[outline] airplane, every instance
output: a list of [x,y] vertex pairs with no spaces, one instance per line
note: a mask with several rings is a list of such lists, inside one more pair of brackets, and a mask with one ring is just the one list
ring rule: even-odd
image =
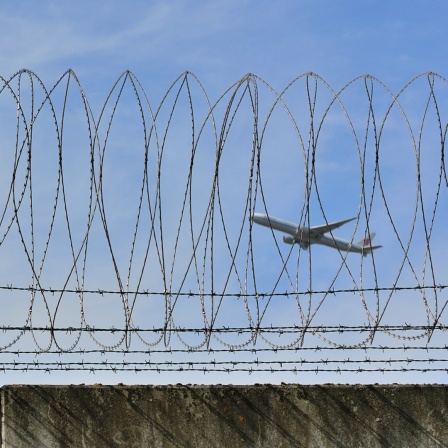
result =
[[380,245],[372,246],[372,241],[376,233],[370,233],[370,236],[357,242],[351,242],[334,236],[331,232],[335,229],[355,219],[356,218],[352,218],[332,223],[309,227],[300,226],[291,222],[266,215],[258,213],[254,213],[251,219],[255,223],[289,234],[283,236],[283,242],[290,244],[298,243],[303,249],[307,250],[310,244],[319,244],[334,248],[343,252],[353,252],[360,253],[364,256],[381,247]]

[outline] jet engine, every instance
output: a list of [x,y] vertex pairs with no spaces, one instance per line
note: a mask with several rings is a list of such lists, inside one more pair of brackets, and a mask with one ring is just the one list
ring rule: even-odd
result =
[[285,236],[287,235],[283,236],[283,242],[288,244],[292,244],[296,243],[296,242],[295,238],[291,236]]

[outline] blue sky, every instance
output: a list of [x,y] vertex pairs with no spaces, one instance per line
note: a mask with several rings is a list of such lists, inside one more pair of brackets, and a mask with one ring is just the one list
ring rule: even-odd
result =
[[108,86],[125,69],[131,70],[148,85],[165,88],[177,75],[186,70],[194,72],[209,90],[215,89],[219,92],[248,72],[256,73],[278,89],[302,72],[313,71],[324,77],[335,89],[356,76],[366,73],[376,76],[391,87],[398,87],[418,73],[425,71],[443,72],[446,63],[443,57],[445,46],[444,21],[446,6],[443,1],[382,2],[280,1],[274,7],[269,1],[165,2],[134,1],[131,7],[118,1],[69,4],[51,1],[39,5],[26,1],[17,6],[3,4],[1,22],[2,51],[0,62],[3,77],[21,68],[32,69],[49,83],[71,66],[89,90],[102,85]]
[[[41,4],[29,1],[3,5],[0,20],[0,75],[7,79],[22,68],[33,70],[50,88],[69,67],[75,72],[85,92],[93,113],[97,117],[113,84],[125,70],[130,70],[141,83],[152,105],[158,105],[167,89],[181,73],[187,70],[197,75],[212,103],[228,88],[248,73],[253,73],[280,92],[299,74],[315,72],[336,91],[359,75],[370,74],[396,93],[417,74],[430,71],[447,76],[445,19],[448,9],[444,1],[370,2],[340,1],[280,1],[275,4],[265,1],[174,1],[132,2],[132,6],[117,1],[89,2],[81,0],[75,3],[49,1]],[[329,221],[352,216],[359,202],[359,164],[352,135],[341,110],[334,108],[326,119],[319,141],[317,172],[320,197]],[[106,209],[111,223],[116,219],[122,224],[110,228],[116,250],[120,253],[122,239],[129,245],[123,249],[121,270],[126,271],[133,221],[115,212],[126,207],[130,194],[136,202],[138,191],[134,182],[139,176],[141,153],[120,153],[127,140],[141,132],[132,91],[128,89],[121,103],[125,106],[111,132],[105,166],[107,177]],[[295,166],[301,163],[301,155],[291,146],[299,142],[285,113],[281,111],[268,122],[263,148],[262,172],[267,203],[272,213],[293,220],[300,219],[300,204],[304,179],[296,175]],[[383,137],[381,165],[388,203],[393,206],[394,219],[406,235],[414,211],[415,185],[403,184],[402,179],[414,180],[414,157],[406,124],[395,110],[387,120]],[[251,132],[246,126],[247,101],[227,142],[222,168],[223,205],[227,213],[239,216],[244,208],[245,197],[237,197],[237,192],[247,187],[249,156],[240,153],[245,144],[250,146]],[[76,164],[88,163],[87,139],[78,135],[83,117],[82,104],[74,93],[67,136],[74,140],[65,147],[84,146],[77,157],[67,155],[67,183],[80,189],[70,200],[74,211],[81,196],[83,218],[87,216],[88,173],[84,172],[84,187],[78,186],[79,176],[73,175]],[[378,242],[391,249],[379,253],[377,267],[381,284],[391,286],[402,259],[389,254],[400,250],[377,189],[371,223],[378,228]],[[62,374],[12,374],[0,376],[1,382],[179,382],[178,376],[124,376],[84,372],[68,379]],[[262,287],[273,288],[268,278],[277,278],[280,255],[266,230],[253,229],[257,268],[267,280]],[[341,261],[338,253],[318,248],[309,264],[318,275],[313,278],[313,287],[326,289],[337,274]],[[325,298],[318,322],[339,324],[334,319],[356,320],[363,314],[360,301],[333,304]],[[248,376],[237,374],[209,377],[186,373],[184,382],[274,382],[299,380],[294,376]],[[357,131],[361,133],[367,118],[358,114],[357,96],[366,95],[362,83],[346,91],[344,100]],[[33,157],[41,157],[41,178],[56,180],[56,164],[43,145],[46,133],[34,136],[41,150],[33,150]],[[188,109],[184,108],[170,130],[168,142],[174,148],[190,136]],[[119,326],[120,321],[103,314],[104,306],[119,313],[121,302],[96,304],[86,301],[86,312],[102,322]],[[403,100],[412,121],[415,104],[416,132],[425,98],[417,97],[425,88],[424,80]],[[180,187],[190,155],[166,152],[166,171],[176,173]],[[94,285],[114,274],[99,255],[91,261],[89,284]],[[269,304],[266,319],[281,324],[291,323],[288,313],[298,312],[293,302],[280,309]],[[305,382],[352,381],[380,381],[381,377],[317,376],[313,374],[299,379]],[[244,322],[246,310],[241,302],[222,307],[222,325],[231,325],[235,320],[234,305],[238,311],[238,323]],[[200,303],[195,303],[195,317],[189,315],[190,304],[179,303],[178,322],[200,324]],[[439,161],[437,153],[426,159],[424,177],[431,199],[436,189],[431,174]],[[260,116],[265,118],[274,98],[260,82]],[[171,180],[166,180],[164,198],[178,214],[179,200]],[[202,167],[212,167],[205,151],[212,133],[208,123],[200,149]],[[383,91],[376,96],[379,120],[383,119],[390,97]],[[195,85],[195,110],[204,121],[206,106]],[[65,321],[76,325],[77,310],[64,302]],[[57,273],[64,265],[55,259],[46,279],[57,283]],[[341,287],[353,285],[344,267],[335,284]],[[362,239],[362,228],[344,228],[346,238]],[[303,95],[303,84],[299,80],[291,90],[288,105],[293,104],[294,95]],[[403,311],[403,297],[393,304],[390,320]],[[372,266],[365,262],[364,275],[367,285],[373,285]],[[425,134],[425,144],[430,146],[437,131],[433,124]],[[293,112],[297,117],[307,113],[307,105],[298,101]],[[349,259],[353,277],[359,279],[359,260]],[[416,314],[409,317],[425,316],[420,298],[415,297]],[[73,229],[77,242],[83,238],[83,224],[79,222]],[[106,241],[97,238],[94,254],[103,253]],[[12,272],[23,260],[8,266],[3,252],[4,272]],[[329,94],[325,88],[318,110],[323,113]],[[20,317],[25,313],[28,302],[10,311]],[[405,265],[403,277],[405,285],[411,283],[412,274]],[[314,219],[323,219],[314,195]],[[435,260],[441,260],[445,252],[438,246],[434,252]],[[179,256],[175,266],[186,266],[190,259]],[[365,179],[369,188],[373,178],[372,164]],[[46,112],[42,129],[50,125],[52,117]],[[196,178],[210,182],[205,168]],[[199,188],[197,199],[199,210],[205,203]],[[440,218],[436,221],[435,234],[442,236]],[[229,288],[238,288],[238,280],[232,275]],[[294,278],[294,254],[288,266]],[[408,376],[400,381],[418,381],[418,376]],[[95,221],[93,230],[101,234],[101,226]],[[402,144],[403,154],[392,150]],[[122,172],[124,157],[129,171]],[[288,286],[288,280],[283,277],[279,284]],[[281,247],[283,257],[288,253],[288,247]],[[167,240],[167,251],[175,243]],[[141,316],[149,310],[142,305]],[[47,201],[48,215],[53,204]],[[41,193],[44,203],[46,191],[44,187]],[[447,203],[443,196],[439,208]],[[434,124],[434,114],[427,121]]]

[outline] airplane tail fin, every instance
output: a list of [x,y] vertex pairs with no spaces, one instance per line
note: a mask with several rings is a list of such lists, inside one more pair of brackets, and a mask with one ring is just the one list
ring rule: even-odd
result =
[[373,246],[372,247],[372,242],[376,234],[377,233],[370,233],[370,236],[365,236],[367,237],[361,240],[356,244],[359,244],[362,248],[362,254],[365,256],[370,253],[374,250],[382,247],[381,245]]

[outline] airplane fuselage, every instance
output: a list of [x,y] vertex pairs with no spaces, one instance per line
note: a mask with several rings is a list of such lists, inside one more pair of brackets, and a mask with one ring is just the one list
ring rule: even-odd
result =
[[363,247],[357,244],[333,235],[329,234],[323,234],[325,235],[320,235],[316,237],[311,238],[313,244],[319,244],[323,245],[340,250],[340,251],[344,252],[348,251],[358,253],[363,253]]

